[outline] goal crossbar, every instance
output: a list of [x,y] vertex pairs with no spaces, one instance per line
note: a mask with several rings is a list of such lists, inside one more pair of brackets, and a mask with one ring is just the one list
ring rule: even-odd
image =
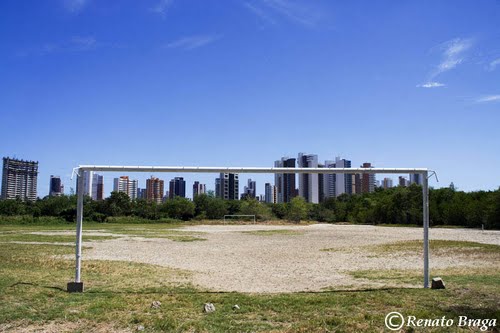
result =
[[68,291],[83,292],[83,284],[81,280],[82,234],[84,198],[84,179],[82,171],[115,172],[138,172],[161,173],[263,173],[286,174],[418,174],[422,175],[423,207],[423,226],[424,288],[429,288],[430,277],[429,268],[429,198],[428,181],[430,169],[424,168],[284,168],[272,167],[268,168],[264,167],[208,167],[186,166],[131,166],[81,165],[73,169],[73,174],[77,174],[77,207],[76,230],[76,253],[75,282],[68,283]]

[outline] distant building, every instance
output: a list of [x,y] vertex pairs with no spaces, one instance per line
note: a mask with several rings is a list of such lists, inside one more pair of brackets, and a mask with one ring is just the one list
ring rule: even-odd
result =
[[50,177],[49,190],[49,196],[61,196],[64,192],[64,186],[62,185],[61,178],[58,176],[51,175]]
[[103,176],[95,173],[93,173],[92,178],[92,182],[91,186],[92,190],[91,193],[91,198],[94,200],[99,201],[104,199],[104,187]]
[[169,198],[172,199],[177,196],[185,198],[186,187],[186,183],[183,177],[176,177],[170,181],[169,186]]
[[[323,177],[323,189],[324,199],[334,197],[336,196],[336,174],[324,174]],[[335,168],[336,166],[335,161],[330,160],[326,160],[324,166],[326,168]]]
[[398,185],[402,187],[405,187],[409,185],[409,181],[404,177],[403,176],[399,176],[399,178]]
[[24,201],[35,201],[37,198],[37,186],[38,166],[38,162],[21,160],[4,157],[3,160],[2,183],[1,194],[1,199],[14,199],[19,198]]
[[159,205],[162,201],[164,190],[164,181],[158,178],[151,176],[151,178],[147,179],[146,182],[146,198],[148,201],[152,201],[158,203]]
[[201,184],[199,181],[195,181],[193,185],[193,200],[197,195],[206,194],[206,186],[205,184]]
[[239,175],[232,173],[220,173],[220,177],[216,179],[216,196],[225,200],[238,200],[239,188]]
[[[364,193],[369,193],[374,192],[375,188],[376,182],[375,174],[369,173],[364,173],[360,176],[362,176],[362,185],[361,192]],[[374,167],[370,164],[372,163],[365,162],[359,167],[364,168],[370,168]]]
[[129,196],[131,200],[137,200],[138,182],[137,180],[132,180],[127,176],[121,176],[118,178],[114,178],[114,186],[113,191],[117,192],[121,192],[125,193]]
[[[80,171],[82,176],[83,176],[84,187],[83,194],[84,196],[88,196],[92,197],[92,171]],[[76,193],[78,193],[79,189],[79,183],[77,178],[76,183]]]
[[145,188],[138,188],[137,195],[137,199],[147,199],[147,192]]
[[[319,181],[317,173],[307,174],[302,173],[298,175],[299,179],[299,196],[303,197],[307,202],[315,203],[319,203]],[[313,154],[309,154],[299,153],[297,161],[299,168],[318,168],[318,156]]]
[[276,186],[273,186],[269,183],[265,183],[265,192],[264,201],[267,203],[277,203],[277,195]]
[[409,181],[410,185],[413,184],[422,185],[422,175],[420,174],[410,174],[409,177],[410,177]]
[[251,179],[248,179],[247,186],[244,186],[244,190],[242,194],[241,198],[256,198],[256,182]]
[[[275,183],[278,203],[285,203],[290,202],[293,197],[297,196],[296,183],[296,178],[295,173],[287,173],[285,174],[275,174]],[[294,158],[282,157],[281,160],[275,161],[274,166],[281,168],[295,168],[296,161]]]
[[388,189],[393,187],[393,180],[390,178],[386,178],[388,177],[384,178],[382,182],[382,186],[384,189]]
[[[335,194],[337,197],[345,193],[351,195],[353,186],[352,182],[353,178],[352,174],[337,173],[335,179]],[[341,159],[340,157],[336,157],[335,164],[335,168],[351,168],[351,160]]]

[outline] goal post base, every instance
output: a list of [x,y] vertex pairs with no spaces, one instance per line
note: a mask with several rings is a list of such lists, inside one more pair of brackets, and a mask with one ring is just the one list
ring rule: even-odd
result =
[[84,286],[83,282],[71,282],[67,283],[67,292],[70,293],[82,293],[84,290]]

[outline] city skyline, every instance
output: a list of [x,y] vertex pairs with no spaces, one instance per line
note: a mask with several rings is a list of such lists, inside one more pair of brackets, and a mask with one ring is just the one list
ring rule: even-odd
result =
[[[23,2],[7,0],[0,4],[0,30],[4,42],[0,46],[0,107],[2,120],[0,127],[0,155],[40,161],[38,195],[49,193],[49,175],[59,175],[67,193],[75,184],[69,180],[73,167],[85,164],[108,165],[187,165],[268,166],[280,156],[296,156],[299,151],[316,154],[325,161],[341,155],[358,165],[367,161],[378,167],[424,167],[437,171],[440,182],[429,180],[432,187],[446,187],[453,181],[459,190],[494,190],[500,185],[495,176],[500,157],[491,147],[499,147],[500,95],[498,80],[500,70],[499,7],[496,1],[389,2],[337,3],[325,0],[311,1],[300,0],[231,2],[136,1],[126,0],[120,2],[56,0],[48,3],[36,1]],[[272,181],[272,176],[252,175],[261,194],[264,184]],[[473,159],[483,172],[471,175],[464,159]],[[179,173],[191,184],[195,179],[212,187],[212,175],[197,179]],[[105,177],[104,188],[108,191],[112,188],[113,175]],[[142,184],[147,176],[137,178]]]

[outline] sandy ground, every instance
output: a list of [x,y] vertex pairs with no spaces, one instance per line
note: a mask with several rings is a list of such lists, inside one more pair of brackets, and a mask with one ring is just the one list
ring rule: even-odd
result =
[[[193,234],[207,240],[191,242],[177,242],[169,239],[132,237],[127,236],[122,238],[95,242],[87,242],[83,245],[93,247],[84,251],[83,259],[108,260],[121,260],[153,264],[192,271],[192,283],[204,289],[219,291],[262,292],[281,292],[316,291],[331,287],[342,287],[359,286],[360,281],[353,279],[347,272],[358,270],[383,269],[423,269],[422,250],[415,253],[373,253],[368,246],[407,240],[421,240],[423,231],[417,228],[397,228],[368,226],[315,224],[306,226],[219,225],[190,226],[180,229],[188,235]],[[461,240],[500,245],[500,231],[485,231],[465,229],[430,229],[430,239]],[[445,255],[431,256],[431,268],[466,267],[476,267],[482,264],[500,266],[499,260],[480,258],[451,251]],[[247,233],[262,230],[292,230],[296,233],[266,235]],[[323,249],[334,249],[327,252]]]

